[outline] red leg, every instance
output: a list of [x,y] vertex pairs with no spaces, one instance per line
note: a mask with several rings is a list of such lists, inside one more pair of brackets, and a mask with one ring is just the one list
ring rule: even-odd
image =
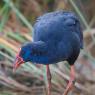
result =
[[52,95],[50,94],[51,86],[51,75],[49,67],[49,65],[46,65],[47,73],[48,86],[48,95]]
[[69,91],[73,88],[75,81],[75,72],[74,65],[71,66],[71,72],[70,70],[71,73],[69,82],[66,88],[66,90],[65,90],[63,95],[67,95]]

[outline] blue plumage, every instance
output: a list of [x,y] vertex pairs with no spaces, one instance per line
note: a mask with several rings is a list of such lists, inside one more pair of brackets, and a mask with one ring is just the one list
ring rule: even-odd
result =
[[50,64],[66,60],[68,61],[70,65],[73,65],[79,54],[81,48],[83,48],[83,36],[82,31],[80,25],[80,23],[77,17],[72,12],[64,11],[58,11],[54,12],[48,13],[38,18],[35,24],[34,23],[34,28],[33,37],[34,41],[30,43],[25,44],[22,48],[20,55],[23,59],[25,61],[29,61],[41,64]]
[[48,95],[52,95],[50,94],[51,86],[51,75],[49,67],[49,64],[53,64],[62,61],[67,60],[70,65],[71,70],[70,79],[65,91],[64,90],[64,95],[67,95],[68,93],[74,85],[75,81],[75,72],[74,65],[73,65],[79,54],[81,49],[83,48],[83,35],[79,20],[78,19],[75,15],[74,13],[66,11],[58,11],[54,12],[48,13],[38,18],[35,24],[34,25],[33,38],[33,42],[25,43],[27,44],[23,45],[16,58],[14,66],[14,70],[16,70],[19,66],[25,62],[31,61],[32,62],[39,63],[37,64],[42,64],[46,65],[47,76],[48,84],[48,89],[47,91]]

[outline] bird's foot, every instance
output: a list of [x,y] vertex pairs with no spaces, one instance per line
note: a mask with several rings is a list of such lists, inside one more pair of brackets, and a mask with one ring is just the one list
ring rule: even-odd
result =
[[47,95],[51,95],[50,91],[49,89]]
[[70,80],[67,86],[66,90],[65,90],[63,95],[67,95],[69,91],[73,89],[75,82],[75,80]]
[[51,82],[49,82],[47,88],[47,95],[51,95]]

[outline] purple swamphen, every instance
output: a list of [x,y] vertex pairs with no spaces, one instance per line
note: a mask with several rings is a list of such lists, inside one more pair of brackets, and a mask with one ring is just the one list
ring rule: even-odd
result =
[[47,72],[48,88],[48,95],[50,95],[51,83],[51,75],[49,67],[49,64],[54,64],[61,61],[67,61],[70,65],[71,69],[71,73],[70,80],[65,91],[64,90],[64,95],[68,95],[66,94],[70,91],[74,84],[75,78],[74,63],[76,60],[80,52],[80,48],[81,50],[83,47],[83,35],[79,20],[74,13],[73,13],[69,11],[59,10],[61,11],[58,11],[47,13],[42,16],[39,17],[34,25],[33,38],[33,42],[26,43],[26,44],[22,46],[16,58],[14,66],[14,70],[16,70],[21,64],[29,61],[34,62],[38,64],[41,64],[46,65]]

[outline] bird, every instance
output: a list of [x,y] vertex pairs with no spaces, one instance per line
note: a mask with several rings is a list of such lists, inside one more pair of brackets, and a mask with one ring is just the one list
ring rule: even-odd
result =
[[83,49],[83,36],[81,24],[79,19],[75,14],[74,12],[65,10],[57,10],[59,11],[48,12],[38,17],[35,22],[33,28],[34,28],[33,35],[33,41],[25,43],[20,49],[17,54],[13,68],[14,71],[22,64],[26,62],[32,62],[33,65],[33,63],[46,65],[47,76],[48,86],[47,91],[48,95],[51,95],[51,79],[52,75],[51,74],[49,65],[51,64],[55,64],[62,61],[67,61],[70,66],[70,79],[64,92],[64,95],[67,95],[70,90],[71,90],[74,85],[75,81],[75,69],[74,64],[78,57],[80,53],[81,49]]

